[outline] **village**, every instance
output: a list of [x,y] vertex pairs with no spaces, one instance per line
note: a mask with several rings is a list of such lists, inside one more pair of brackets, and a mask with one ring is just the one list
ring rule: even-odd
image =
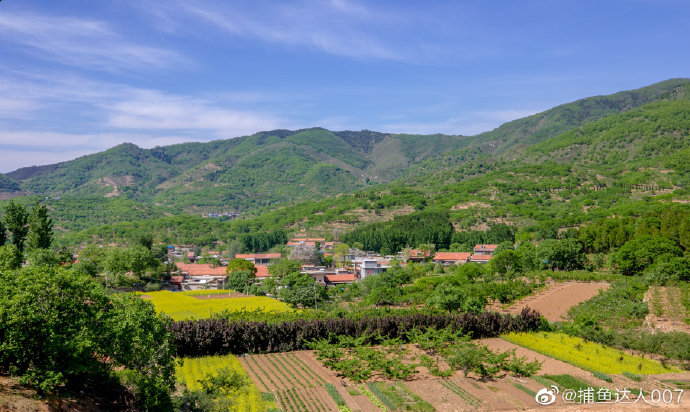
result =
[[[310,275],[317,283],[326,287],[349,284],[386,271],[393,264],[404,266],[412,262],[431,262],[441,266],[460,265],[470,262],[481,264],[488,263],[494,254],[498,245],[494,244],[476,244],[471,252],[434,252],[432,248],[426,250],[412,249],[404,250],[395,255],[382,256],[374,252],[365,252],[352,248],[342,255],[338,262],[334,259],[337,242],[328,241],[324,238],[291,238],[286,245],[292,251],[297,248],[314,251],[333,264],[328,265],[303,264],[301,273]],[[195,246],[168,246],[169,260],[174,261],[177,271],[170,279],[170,290],[181,290],[223,289],[227,278],[227,266],[229,259],[218,251],[212,250],[203,253],[204,257],[214,259],[217,263],[200,263],[201,257],[194,252]],[[285,256],[280,253],[237,253],[233,258],[247,260],[256,267],[255,281],[259,282],[270,277],[269,266]]]

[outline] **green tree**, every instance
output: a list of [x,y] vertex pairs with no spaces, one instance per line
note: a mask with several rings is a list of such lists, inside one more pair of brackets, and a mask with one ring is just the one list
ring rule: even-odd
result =
[[55,267],[29,267],[16,271],[0,271],[0,368],[10,370],[20,377],[21,382],[48,392],[65,384],[78,385],[97,379],[102,382],[104,376],[114,372],[134,378],[122,382],[137,381],[137,394],[143,410],[165,409],[170,400],[168,395],[174,384],[174,354],[173,337],[168,328],[170,320],[156,314],[152,304],[130,295],[108,297],[102,287],[89,276],[67,269]]
[[28,218],[29,228],[27,240],[29,249],[49,249],[53,240],[53,224],[52,220],[48,215],[47,209],[46,205],[40,206],[37,201],[35,205],[32,209]]
[[335,260],[341,267],[345,265],[346,263],[346,257],[349,253],[350,251],[350,247],[348,244],[344,243],[340,243],[335,246],[334,250],[334,254]]
[[676,246],[674,242],[660,236],[642,235],[630,240],[623,245],[615,256],[615,263],[620,271],[624,275],[632,275],[639,274],[645,269],[654,263],[669,259],[674,256],[682,256],[682,250]]
[[229,274],[236,271],[242,271],[249,272],[253,275],[256,275],[257,269],[254,264],[250,261],[243,259],[237,258],[228,262],[227,268],[226,269],[226,273]]
[[282,258],[275,263],[269,266],[268,270],[271,275],[275,277],[281,278],[289,274],[295,273],[299,273],[302,267],[300,262],[286,258]]
[[156,259],[151,250],[141,245],[135,245],[126,251],[126,265],[127,271],[132,271],[135,275],[140,276],[144,274],[149,270],[157,270],[162,264]]
[[10,270],[19,269],[23,262],[23,258],[22,254],[17,247],[13,244],[8,244],[4,246],[0,246],[0,270]]
[[502,275],[520,273],[522,273],[523,267],[521,256],[515,250],[507,249],[498,253],[490,260],[489,264],[494,273],[498,273]]
[[278,291],[278,297],[287,303],[297,307],[313,307],[318,306],[318,303],[326,300],[328,296],[324,286],[317,283],[310,275],[292,272],[288,274],[281,279],[281,287]]
[[228,273],[225,285],[226,288],[234,290],[241,293],[247,293],[252,284],[256,278],[255,274],[251,271],[247,270],[234,270]]
[[7,229],[11,234],[11,241],[23,254],[27,234],[29,229],[28,224],[28,214],[25,207],[12,201],[10,201],[7,206],[5,212],[5,221]]
[[56,266],[61,263],[57,255],[54,251],[47,249],[36,248],[29,252],[28,260],[30,265],[35,266]]
[[7,241],[7,236],[6,229],[2,220],[0,220],[0,247],[5,245],[6,241]]

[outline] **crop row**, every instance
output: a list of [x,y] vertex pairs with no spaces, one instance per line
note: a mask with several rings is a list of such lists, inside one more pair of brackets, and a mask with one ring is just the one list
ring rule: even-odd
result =
[[246,365],[262,386],[264,386],[267,390],[285,388],[309,388],[321,385],[325,380],[312,371],[308,366],[293,353],[285,353],[283,354],[274,354],[254,355],[245,357],[244,361]]
[[277,323],[242,321],[230,321],[223,319],[208,319],[176,322],[171,326],[179,356],[202,356],[206,355],[284,352],[304,349],[307,342],[343,335],[355,337],[371,334],[377,334],[390,338],[405,337],[408,332],[414,329],[439,329],[448,328],[465,333],[473,338],[493,337],[505,333],[536,330],[540,326],[541,318],[538,312],[526,309],[518,315],[509,315],[490,312],[455,314],[427,314],[419,313],[410,315],[378,317],[324,319],[298,320]]
[[452,381],[448,379],[443,379],[438,382],[449,390],[457,395],[461,398],[471,406],[475,407],[479,407],[481,404],[481,400],[472,395],[461,387]]
[[333,410],[333,404],[328,397],[323,388],[313,388],[299,389],[293,388],[275,391],[276,396],[279,400],[281,408],[284,412],[303,412],[301,411],[327,412]]

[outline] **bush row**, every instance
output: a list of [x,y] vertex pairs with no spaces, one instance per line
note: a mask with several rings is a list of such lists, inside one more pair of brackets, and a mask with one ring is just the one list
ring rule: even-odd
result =
[[407,332],[415,328],[424,330],[428,328],[440,329],[449,327],[454,330],[459,330],[475,339],[496,336],[504,333],[537,330],[541,324],[541,317],[539,313],[525,308],[519,315],[509,315],[487,312],[476,314],[471,313],[457,314],[418,314],[382,317],[364,317],[360,319],[350,319],[346,318],[298,320],[275,323],[248,321],[230,321],[223,319],[208,319],[174,322],[171,327],[177,347],[178,356],[199,356],[289,351],[306,349],[306,342],[342,335],[354,337],[375,334],[390,338],[405,338]]

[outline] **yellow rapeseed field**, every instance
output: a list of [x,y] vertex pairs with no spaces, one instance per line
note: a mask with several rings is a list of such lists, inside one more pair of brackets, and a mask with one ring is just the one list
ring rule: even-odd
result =
[[628,354],[616,349],[592,342],[586,342],[581,338],[573,337],[560,333],[551,333],[540,332],[536,333],[512,333],[502,336],[505,340],[590,371],[608,374],[619,374],[626,372],[644,375],[680,372],[677,368],[665,367],[658,362]]
[[[203,388],[199,381],[210,375],[215,375],[221,369],[226,368],[230,370],[237,371],[246,377],[246,372],[242,367],[236,357],[232,355],[225,356],[211,356],[196,358],[183,358],[180,360],[181,364],[176,366],[176,375],[178,382],[189,390],[199,390]],[[232,398],[233,410],[252,412],[258,412],[268,410],[272,405],[268,404],[262,400],[261,394],[255,385],[252,382],[249,387],[246,387],[242,390],[228,395]]]
[[293,310],[285,303],[268,297],[262,296],[237,297],[218,299],[196,299],[194,295],[233,293],[230,291],[215,291],[201,291],[177,292],[163,291],[140,293],[140,295],[148,296],[158,312],[166,314],[174,320],[184,320],[208,318],[211,314],[226,310],[236,311],[245,309],[249,311],[258,310],[281,312]]

